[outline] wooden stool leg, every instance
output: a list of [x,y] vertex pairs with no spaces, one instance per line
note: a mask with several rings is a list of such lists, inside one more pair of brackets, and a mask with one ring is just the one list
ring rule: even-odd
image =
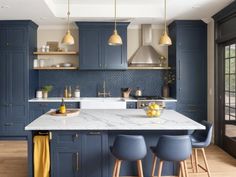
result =
[[193,173],[195,172],[194,167],[194,154],[191,154],[190,158],[191,160],[191,166]]
[[153,154],[153,161],[152,168],[151,177],[154,177],[155,175],[155,169],[157,160],[157,156],[156,158],[155,154]]
[[199,172],[198,167],[198,159],[197,150],[199,149],[195,148],[194,151],[195,161],[195,165],[196,173],[198,173]]
[[137,162],[138,171],[139,177],[143,177],[143,173],[142,162],[143,161],[139,160]]
[[116,177],[119,177],[120,176],[120,172],[121,162],[123,161],[119,160],[118,160],[117,164]]
[[207,160],[205,152],[205,150],[206,149],[202,148],[201,149],[203,155],[204,161],[206,168],[208,176],[208,177],[212,177],[211,176],[208,163]]
[[179,176],[177,177],[182,177],[181,170],[181,161],[179,164]]
[[188,170],[186,160],[184,162],[185,173],[186,177],[189,177],[188,172]]
[[184,165],[184,162],[182,160],[180,163],[181,173],[183,177],[186,177]]
[[161,160],[160,160],[158,172],[158,177],[161,177],[163,165],[163,161]]
[[117,166],[118,160],[115,160],[114,169],[113,168],[113,173],[112,177],[116,177]]

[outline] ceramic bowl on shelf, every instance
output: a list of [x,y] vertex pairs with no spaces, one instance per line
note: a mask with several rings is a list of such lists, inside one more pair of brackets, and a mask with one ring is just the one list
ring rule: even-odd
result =
[[70,63],[63,63],[62,62],[61,67],[71,67],[74,66]]

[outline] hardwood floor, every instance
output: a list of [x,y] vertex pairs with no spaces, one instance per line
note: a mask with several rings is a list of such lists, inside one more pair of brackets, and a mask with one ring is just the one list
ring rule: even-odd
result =
[[28,170],[27,169],[27,145],[26,141],[0,141],[0,177],[28,177],[27,174]]
[[[0,141],[0,177],[27,177],[27,145],[26,141]],[[211,176],[214,177],[235,177],[236,175],[236,159],[233,158],[222,150],[216,146],[213,146],[213,145],[206,149],[206,154],[211,172]],[[207,173],[199,174],[195,174],[191,173],[190,172],[189,177],[207,177]],[[199,162],[201,163],[203,159],[199,155]],[[189,168],[190,166],[190,161],[188,164]],[[191,172],[191,170],[188,171]]]

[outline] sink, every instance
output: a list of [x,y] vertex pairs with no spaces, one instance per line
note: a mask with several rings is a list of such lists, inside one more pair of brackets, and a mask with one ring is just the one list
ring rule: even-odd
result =
[[81,100],[80,105],[81,109],[126,109],[126,103],[122,98],[118,97],[105,97],[107,98],[99,97],[83,97],[85,98],[81,98]]
[[81,98],[81,101],[105,101],[103,102],[107,101],[111,102],[109,101],[116,101],[114,102],[120,101],[124,102],[124,99],[119,97],[104,97],[106,98],[102,97],[85,97]]

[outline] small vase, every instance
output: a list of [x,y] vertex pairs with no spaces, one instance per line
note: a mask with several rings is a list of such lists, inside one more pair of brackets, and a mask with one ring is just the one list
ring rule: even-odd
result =
[[167,97],[171,96],[169,94],[170,91],[168,83],[167,85],[166,83],[163,87],[163,97],[167,98]]
[[44,90],[43,94],[43,98],[48,98],[48,92],[45,92]]

